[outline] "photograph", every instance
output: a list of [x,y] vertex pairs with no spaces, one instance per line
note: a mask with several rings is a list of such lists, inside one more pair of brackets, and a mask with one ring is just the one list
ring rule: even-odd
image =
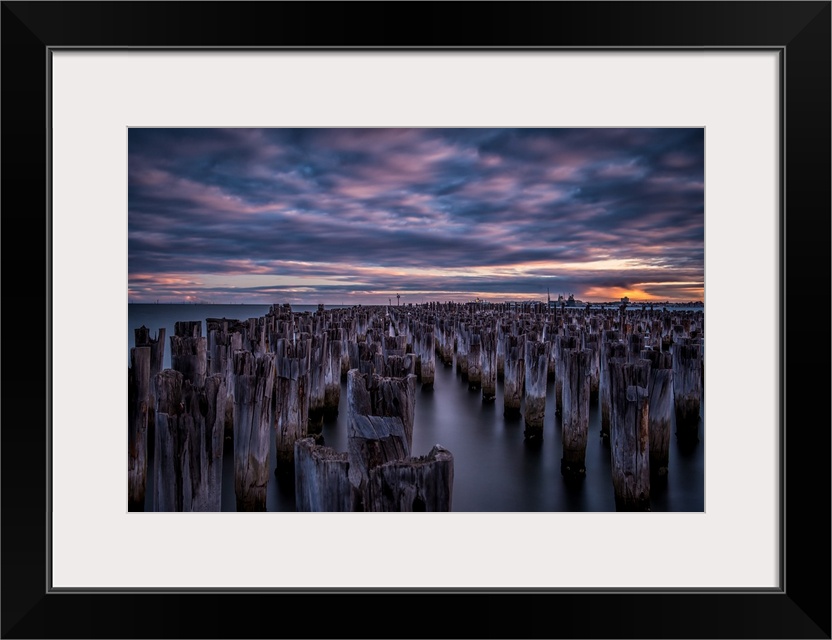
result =
[[131,127],[128,131],[128,506],[130,511],[386,511],[529,512],[704,511],[705,191],[705,127],[451,128],[225,128]]
[[[513,637],[517,638],[830,638],[830,429],[818,428],[816,400],[829,397],[830,370],[816,368],[817,321],[829,317],[831,0],[768,2],[310,3],[42,2],[2,1],[3,168],[5,334],[2,447],[1,638]],[[416,595],[419,611],[388,606]],[[346,603],[350,615],[320,615]],[[379,612],[404,624],[377,624]]]

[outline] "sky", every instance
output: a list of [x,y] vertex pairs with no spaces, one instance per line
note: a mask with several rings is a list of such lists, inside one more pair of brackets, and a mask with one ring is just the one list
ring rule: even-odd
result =
[[483,300],[502,302],[573,296],[583,302],[616,301],[627,295],[632,301],[683,302],[704,300],[704,129],[700,128],[519,128],[515,129],[295,128],[130,128],[128,134],[128,301],[217,303],[363,305],[407,303]]

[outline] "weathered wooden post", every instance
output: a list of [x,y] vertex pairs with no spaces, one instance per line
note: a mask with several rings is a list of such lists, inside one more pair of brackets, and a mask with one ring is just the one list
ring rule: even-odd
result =
[[234,392],[235,394],[234,371],[234,353],[243,349],[243,337],[241,332],[234,332],[231,336],[227,349],[228,355],[226,377],[227,399],[225,417],[225,439],[233,443]]
[[426,456],[391,461],[371,468],[369,472],[369,501],[367,511],[382,512],[450,512],[452,507],[453,479],[453,456],[450,451],[436,444]]
[[402,335],[396,335],[394,336],[385,336],[382,342],[382,352],[385,358],[392,356],[404,356],[407,351],[407,347],[406,336]]
[[174,335],[182,337],[202,337],[202,320],[191,320],[189,321],[179,321],[175,322],[174,331]]
[[581,350],[571,348],[563,350],[561,358],[563,362],[562,447],[561,473],[567,480],[586,476],[585,461],[589,421],[591,362],[592,351],[587,349]]
[[367,341],[358,343],[358,353],[357,368],[363,373],[371,374],[374,373],[383,373],[384,359],[380,344],[371,340],[371,335],[368,333]]
[[[149,366],[150,380],[155,380],[155,376],[163,369],[166,328],[159,328],[157,332],[156,338],[151,338],[149,329],[143,325],[134,331],[134,339],[136,348],[146,346],[151,349]],[[151,382],[151,396],[155,397],[155,391],[154,386]]]
[[223,450],[224,446],[224,413],[227,396],[225,376],[221,374],[206,376],[204,387],[194,387],[186,380],[183,385],[183,397],[184,411],[182,415],[183,426],[186,432],[186,438],[179,443],[185,446],[180,453],[183,466],[183,488],[182,511],[213,512],[221,512]]
[[150,404],[148,414],[148,438],[153,437],[154,430],[155,396],[155,376],[163,369],[164,361],[166,328],[159,328],[155,338],[150,338],[150,330],[144,325],[134,331],[135,347],[141,347],[146,346],[151,349],[149,371]]
[[228,362],[233,359],[233,352],[229,353],[228,347],[230,346],[232,337],[234,333],[232,327],[239,322],[234,320],[211,318],[206,318],[207,332],[207,370],[209,374],[221,373],[225,374],[228,370]]
[[549,352],[549,343],[531,339],[527,339],[525,343],[525,353],[524,357],[525,365],[525,427],[524,436],[526,440],[538,441],[542,439],[543,435]]
[[250,351],[256,356],[260,356],[270,351],[267,335],[268,331],[263,316],[256,318],[250,318],[246,321],[248,326],[245,333],[244,348]]
[[579,337],[572,335],[557,335],[555,338],[555,347],[557,356],[555,360],[556,365],[555,378],[555,411],[557,415],[562,415],[563,399],[562,401],[564,379],[565,363],[565,352],[570,349],[580,348],[580,344]]
[[293,476],[294,445],[296,441],[309,435],[308,426],[310,374],[310,360],[311,340],[308,334],[302,334],[295,340],[279,340],[276,346],[275,369],[275,438],[277,458],[276,473],[286,476]]
[[208,373],[213,374],[219,373],[225,376],[227,397],[224,405],[225,427],[225,439],[233,440],[234,373],[233,364],[233,354],[243,348],[243,335],[246,325],[238,320],[234,319],[222,319],[208,318],[206,322],[208,329],[207,349],[208,353]]
[[600,376],[599,393],[601,401],[601,435],[604,439],[609,438],[610,431],[611,413],[610,407],[611,403],[610,394],[609,361],[613,358],[626,357],[626,345],[618,340],[618,331],[605,331],[605,340],[602,344],[602,351],[600,363]]
[[653,350],[645,350],[641,352],[642,359],[650,361],[650,374],[648,386],[649,402],[649,425],[650,439],[649,452],[651,477],[655,480],[665,479],[668,471],[670,432],[674,409],[673,394],[673,380],[672,357],[670,353]]
[[157,512],[182,511],[182,475],[181,442],[186,436],[186,431],[180,424],[184,406],[182,395],[184,378],[182,373],[171,369],[165,369],[155,377],[156,397],[156,425],[154,451],[154,487],[153,510]]
[[[548,381],[554,381],[557,395],[557,372],[558,368],[557,361],[560,356],[560,351],[557,342],[561,335],[557,332],[560,330],[555,327],[551,328],[546,327],[543,331],[543,340],[549,343],[549,357],[547,375]],[[559,408],[556,407],[556,411],[559,412]]]
[[[410,455],[412,439],[412,417],[411,408],[415,411],[415,376],[404,379],[385,379],[351,370],[348,374],[347,390],[349,411],[348,428],[349,479],[353,489],[353,511],[368,511],[371,505],[369,493],[369,473],[372,468],[393,460],[404,459]],[[409,436],[405,421],[410,421]],[[412,405],[408,397],[413,398]]]
[[425,324],[417,326],[413,340],[417,343],[417,352],[420,359],[420,364],[419,377],[423,388],[428,389],[433,388],[435,377],[435,335],[432,325]]
[[201,336],[202,321],[185,321],[175,323],[174,335],[170,337],[171,343],[171,359],[172,369],[181,372],[184,378],[196,386],[203,386],[207,368],[207,343],[206,338]]
[[401,418],[409,450],[412,446],[415,413],[416,391],[417,378],[412,373],[402,377],[374,376],[369,377],[367,382],[370,395],[371,415],[382,416],[393,416]]
[[591,351],[590,378],[590,404],[598,403],[599,399],[600,373],[600,360],[601,348],[600,335],[597,333],[584,334],[584,339],[585,347]]
[[472,327],[468,334],[468,363],[467,372],[469,389],[478,390],[481,388],[482,376],[482,358],[481,335],[479,327]]
[[678,440],[684,445],[693,445],[699,441],[698,427],[701,402],[701,345],[691,339],[676,338],[673,348],[673,389],[675,408],[676,432]]
[[308,437],[295,442],[295,490],[296,512],[348,512],[352,510],[352,488],[349,481],[349,455],[345,452],[337,452],[331,448],[316,444],[314,438]]
[[351,369],[359,369],[359,362],[361,358],[361,345],[366,345],[366,336],[357,336],[355,341],[350,341],[347,346],[348,351],[349,366],[347,372]]
[[609,363],[611,407],[611,421],[610,434],[612,477],[617,511],[649,511],[650,499],[649,426],[649,400],[648,396],[649,362],[642,360],[628,364],[625,358],[612,358]]
[[504,341],[505,354],[504,361],[504,416],[515,416],[520,414],[522,401],[525,393],[525,334],[518,335],[506,335]]
[[437,314],[434,318],[434,325],[433,327],[435,335],[434,346],[435,344],[435,353],[441,363],[446,364],[444,361],[444,344],[445,340],[444,333],[444,318],[440,315]]
[[505,343],[506,337],[512,334],[511,325],[498,321],[497,324],[497,343],[496,347],[497,353],[497,376],[498,380],[503,380],[505,373],[505,356],[506,352]]
[[445,366],[453,366],[455,349],[455,332],[454,319],[450,317],[445,319],[443,329],[444,339],[443,337],[442,361]]
[[481,379],[482,397],[484,402],[491,402],[495,400],[496,396],[497,370],[497,335],[493,330],[487,329],[481,335]]
[[148,451],[152,453],[155,442],[155,407],[156,401],[155,376],[163,369],[164,363],[166,328],[159,328],[155,338],[150,337],[150,330],[144,325],[134,331],[135,347],[142,347],[146,346],[150,348],[149,382],[148,382],[150,397],[148,409],[147,430],[147,443]]
[[227,395],[224,376],[220,374],[206,377],[204,387],[195,387],[179,372],[169,369],[157,375],[155,381],[157,392],[157,426],[154,459],[154,511],[220,511],[223,448],[224,416],[222,412]]
[[265,511],[267,486],[269,478],[269,459],[271,432],[274,414],[275,372],[275,354],[266,353],[258,357],[245,349],[234,353],[233,359],[234,367],[234,467],[237,511]]
[[343,362],[343,342],[340,338],[340,330],[331,328],[328,332],[328,353],[325,361],[324,376],[324,404],[323,409],[325,418],[333,418],[337,416],[340,399],[341,383],[341,373]]
[[657,351],[662,351],[662,323],[660,319],[655,319],[651,321],[650,338],[650,343]]
[[644,338],[642,334],[634,332],[628,336],[628,361],[631,363],[641,359],[641,353],[644,349]]
[[385,359],[381,356],[377,356],[378,360],[378,364],[375,368],[375,373],[381,376],[388,377],[404,377],[411,374],[416,375],[415,371],[416,355],[409,353],[402,356],[394,355],[389,356]]
[[350,368],[350,357],[349,344],[356,342],[355,330],[354,328],[355,324],[354,320],[344,321],[339,331],[341,346],[341,378],[346,380],[346,375]]
[[131,366],[128,371],[128,511],[144,511],[147,475],[148,451],[148,424],[150,409],[152,403],[150,370],[151,356],[151,347],[144,346],[131,348]]
[[326,332],[318,335],[312,334],[310,342],[309,387],[308,394],[309,398],[308,421],[307,434],[321,434],[323,429],[323,422],[325,410],[326,380],[325,370],[329,359],[329,349]]
[[469,360],[468,355],[469,333],[469,329],[465,323],[459,322],[456,328],[455,337],[456,335],[456,361],[457,371],[465,382],[468,378],[468,370]]
[[442,315],[437,315],[435,322],[435,337],[436,351],[440,361],[444,366],[448,366],[452,365],[453,359],[453,350],[452,343],[453,337],[452,330],[449,326],[450,320]]

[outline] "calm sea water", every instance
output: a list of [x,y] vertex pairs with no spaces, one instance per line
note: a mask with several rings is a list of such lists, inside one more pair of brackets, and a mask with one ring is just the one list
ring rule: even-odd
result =
[[[453,512],[516,512],[615,511],[610,464],[609,446],[600,438],[600,409],[598,405],[591,406],[589,433],[586,456],[587,477],[577,485],[565,484],[560,472],[561,447],[561,425],[554,409],[554,382],[548,384],[543,441],[540,446],[527,445],[523,437],[523,418],[505,419],[502,410],[502,382],[498,381],[496,401],[483,404],[480,391],[471,391],[453,367],[445,367],[437,360],[434,389],[417,394],[413,440],[413,456],[426,455],[435,444],[441,444],[454,455]],[[667,483],[665,487],[651,486],[651,511],[704,512],[704,422],[700,419],[700,441],[693,450],[684,451],[671,436]],[[130,304],[128,312],[128,366],[130,349],[134,346],[134,330],[144,325],[151,330],[151,337],[163,326],[168,337],[172,335],[175,321],[203,320],[203,335],[207,335],[204,320],[210,317],[244,319],[265,315],[269,305],[206,305]],[[346,383],[342,381],[341,400],[337,418],[323,424],[325,444],[339,451],[346,451]],[[267,510],[272,511],[295,511],[294,486],[271,475],[267,492]],[[236,510],[233,483],[233,451],[226,446],[223,468],[222,511]],[[152,510],[153,478],[149,472],[146,510]],[[294,311],[314,311],[317,306],[293,306]],[[165,352],[165,368],[170,366],[169,340]],[[272,440],[271,464],[273,470],[276,464],[274,444]]]

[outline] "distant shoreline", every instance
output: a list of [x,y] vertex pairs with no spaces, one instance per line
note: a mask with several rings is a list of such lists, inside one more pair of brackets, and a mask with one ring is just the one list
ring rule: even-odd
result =
[[[273,303],[243,302],[173,302],[169,301],[149,302],[135,302],[129,301],[127,305],[141,305],[154,306],[158,305],[201,306],[270,306],[274,304],[284,304],[279,302]],[[316,307],[320,304],[326,309],[359,307],[400,306],[405,307],[409,305],[415,307],[424,306],[436,301],[418,303],[408,303],[399,305],[381,304],[340,304],[314,303],[288,303],[294,307]],[[656,308],[667,307],[699,307],[704,308],[704,302],[693,301],[689,302],[646,302],[631,301],[627,304],[627,308],[635,308],[652,307]],[[519,305],[530,304],[546,304],[545,301],[526,300],[518,302],[512,301],[493,302],[483,301],[478,303],[471,301],[464,302],[440,301],[439,304],[455,304],[464,305],[469,304],[473,305],[480,304],[486,305],[513,304]],[[589,304],[590,308],[620,306],[621,301],[610,301],[608,302],[585,302],[575,305],[565,305],[565,308],[576,309],[583,309]],[[557,309],[562,305],[556,305]]]

